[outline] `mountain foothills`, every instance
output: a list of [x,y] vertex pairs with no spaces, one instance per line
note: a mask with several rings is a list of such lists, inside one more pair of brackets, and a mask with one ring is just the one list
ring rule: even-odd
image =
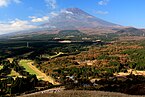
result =
[[[34,94],[39,97],[46,97],[49,95],[46,93],[55,93],[63,91],[70,90],[83,90],[104,91],[113,92],[117,92],[135,95],[145,95],[145,34],[145,30],[132,27],[126,27],[122,26],[112,23],[106,21],[95,17],[87,13],[80,9],[76,8],[69,8],[61,11],[60,13],[56,14],[43,24],[39,25],[40,28],[1,35],[0,40],[0,96],[9,96],[14,97],[19,95],[23,95],[35,92]],[[78,93],[74,93],[74,97],[78,96]],[[68,97],[65,93],[63,97]]]

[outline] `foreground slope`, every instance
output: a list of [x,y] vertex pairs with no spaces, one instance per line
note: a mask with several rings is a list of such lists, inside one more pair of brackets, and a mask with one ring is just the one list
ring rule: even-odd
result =
[[83,90],[85,91],[81,90],[66,90],[68,91],[63,91],[54,93],[50,93],[46,91],[47,92],[43,91],[45,92],[38,92],[34,94],[30,94],[23,96],[19,96],[22,97],[145,97],[143,96],[139,96],[135,95],[137,96],[133,95],[128,95],[120,93],[110,92],[96,91],[87,91]]

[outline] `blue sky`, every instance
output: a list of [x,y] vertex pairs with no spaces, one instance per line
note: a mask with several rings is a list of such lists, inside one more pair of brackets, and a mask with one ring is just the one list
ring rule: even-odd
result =
[[0,34],[16,31],[22,30],[26,29],[37,28],[37,25],[49,21],[49,18],[53,16],[57,15],[58,12],[63,9],[68,8],[76,7],[81,9],[89,13],[90,14],[102,19],[118,24],[126,26],[132,26],[141,28],[145,28],[145,11],[144,13],[145,7],[145,0],[0,0]]

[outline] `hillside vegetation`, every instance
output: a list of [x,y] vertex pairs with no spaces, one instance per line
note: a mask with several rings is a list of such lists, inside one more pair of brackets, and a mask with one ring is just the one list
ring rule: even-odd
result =
[[[1,91],[0,89],[0,94],[5,96],[8,95],[13,95],[11,96],[19,95],[23,93],[27,93],[39,91],[53,87],[57,87],[58,85],[64,86],[66,90],[89,90],[100,91],[119,92],[128,94],[139,95],[145,95],[145,83],[144,85],[145,77],[145,49],[145,41],[141,40],[137,41],[131,41],[123,42],[115,39],[119,36],[112,33],[105,35],[97,35],[98,37],[84,34],[77,30],[64,30],[59,32],[58,36],[63,36],[63,39],[60,39],[60,37],[46,38],[49,40],[18,40],[20,41],[14,40],[8,40],[4,42],[0,42],[1,49],[0,50],[0,85]],[[72,31],[71,36],[68,36],[70,32]],[[64,43],[68,40],[72,42]],[[116,40],[117,41],[108,42],[112,40]],[[28,86],[32,83],[31,87]],[[103,41],[98,39],[103,39]],[[20,89],[17,91],[15,90]]]

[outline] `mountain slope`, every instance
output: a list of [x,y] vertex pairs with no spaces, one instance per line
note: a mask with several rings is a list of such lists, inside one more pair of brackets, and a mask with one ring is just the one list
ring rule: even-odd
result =
[[[109,33],[113,33],[123,28],[122,27],[122,26],[112,23],[105,21],[89,14],[82,10],[78,8],[68,8],[64,10],[62,10],[58,13],[54,15],[50,16],[49,21],[47,21],[44,23],[38,26],[38,28],[34,29],[21,31],[10,33],[3,35],[0,36],[0,39],[7,38],[5,39],[12,38],[16,38],[16,39],[20,38],[22,39],[27,37],[28,38],[32,38],[33,36],[37,36],[41,35],[46,37],[46,34],[58,34],[59,31],[64,30],[78,30],[86,34],[96,34]],[[113,30],[116,29],[118,30]],[[12,37],[13,36],[15,37]]]
[[57,15],[51,18],[50,18],[49,22],[41,25],[43,27],[64,29],[69,29],[84,28],[89,28],[104,27],[114,27],[118,26],[118,25],[105,21],[89,14],[80,9],[76,8],[69,8],[67,9],[66,9],[62,11]]

